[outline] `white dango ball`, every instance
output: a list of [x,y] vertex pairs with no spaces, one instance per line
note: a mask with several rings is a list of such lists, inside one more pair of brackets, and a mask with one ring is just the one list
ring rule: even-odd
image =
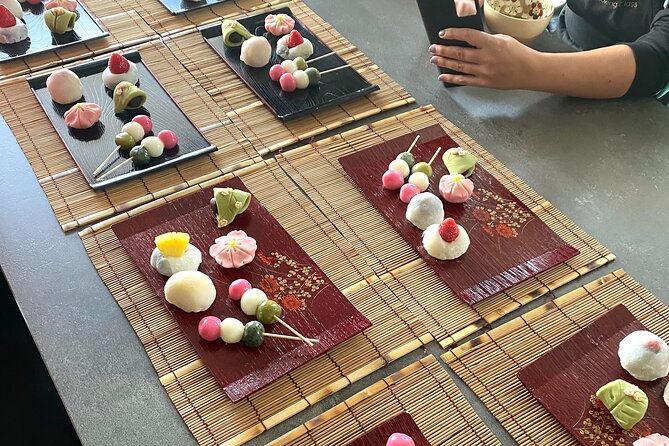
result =
[[242,311],[247,315],[252,316],[256,314],[257,309],[259,305],[267,301],[268,299],[265,293],[261,290],[256,288],[252,288],[244,293],[241,299],[240,303]]
[[204,273],[197,271],[181,271],[171,276],[167,281],[164,288],[165,298],[168,302],[187,312],[198,312],[206,310],[212,305],[216,296],[216,289],[211,279]]
[[405,178],[410,175],[410,169],[408,164],[403,160],[398,159],[393,161],[388,165],[388,170],[395,170],[399,172]]
[[220,336],[223,341],[230,344],[237,343],[241,341],[243,336],[244,330],[244,324],[239,320],[235,318],[226,318],[221,321],[220,326]]
[[417,186],[421,192],[425,192],[429,186],[429,178],[425,173],[421,172],[413,172],[409,178],[408,182]]
[[301,70],[296,70],[293,74],[296,80],[298,89],[306,89],[309,85],[309,78],[305,72]]
[[129,122],[124,124],[122,128],[122,132],[128,133],[136,142],[141,142],[144,137],[145,133],[142,125],[136,122]]
[[292,74],[296,72],[298,70],[297,66],[295,62],[291,60],[284,60],[281,64],[282,69],[283,68],[284,72]]
[[158,137],[154,136],[150,136],[143,139],[141,145],[145,147],[149,153],[151,157],[158,157],[162,155],[164,151],[164,145],[162,141]]

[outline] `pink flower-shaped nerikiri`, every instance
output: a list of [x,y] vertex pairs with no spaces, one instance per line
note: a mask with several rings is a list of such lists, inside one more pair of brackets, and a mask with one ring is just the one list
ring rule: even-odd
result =
[[265,29],[269,32],[274,35],[279,36],[290,33],[293,29],[295,25],[295,22],[293,18],[285,14],[281,14],[275,15],[270,13],[265,19]]
[[209,248],[209,253],[216,261],[220,265],[225,268],[237,268],[249,263],[254,259],[257,248],[256,240],[249,236],[243,231],[233,231],[224,236],[220,237],[216,239],[214,244]]
[[453,175],[445,175],[440,179],[439,190],[441,195],[447,202],[454,203],[462,203],[469,199],[473,193],[474,185],[472,181],[459,174]]

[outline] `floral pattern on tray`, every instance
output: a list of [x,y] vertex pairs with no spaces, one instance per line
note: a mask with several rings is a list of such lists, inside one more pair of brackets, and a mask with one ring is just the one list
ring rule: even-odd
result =
[[648,423],[643,420],[636,425],[632,431],[626,431],[621,428],[595,395],[591,395],[588,406],[586,407],[580,420],[574,427],[584,438],[590,441],[593,446],[625,446],[628,442],[632,442],[642,437],[652,434],[652,429]]
[[[532,221],[536,218],[533,214],[518,206],[516,202],[505,199],[497,194],[488,190],[479,190],[474,192],[471,199],[474,207],[472,215],[483,231],[491,237],[516,238],[524,225]],[[474,225],[470,230],[475,229]]]

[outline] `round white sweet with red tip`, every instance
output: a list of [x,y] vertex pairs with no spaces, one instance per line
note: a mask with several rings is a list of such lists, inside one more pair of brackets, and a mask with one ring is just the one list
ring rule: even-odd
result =
[[149,133],[152,129],[152,121],[149,116],[145,115],[138,115],[134,117],[133,117],[131,121],[131,122],[135,122],[140,124],[143,128],[145,133]]
[[245,292],[251,290],[252,286],[250,282],[244,279],[237,279],[230,284],[228,290],[228,294],[229,298],[236,301],[240,301]]
[[423,234],[423,246],[429,255],[440,260],[453,260],[465,254],[470,244],[470,239],[465,229],[461,226],[457,224],[453,218],[447,218],[439,224],[433,224],[427,227]]
[[283,91],[288,92],[294,92],[297,87],[297,81],[292,74],[287,72],[282,75],[280,79],[280,84]]
[[416,185],[409,183],[402,185],[400,192],[400,200],[404,203],[410,203],[411,199],[420,193],[420,189]]
[[413,172],[409,178],[408,182],[417,186],[422,193],[427,190],[429,186],[429,178],[425,173],[421,172]]
[[387,440],[386,446],[415,446],[414,440],[409,436],[403,433],[393,433]]
[[178,145],[178,138],[175,132],[168,130],[163,130],[158,133],[158,138],[163,142],[164,148],[168,150],[172,149]]
[[402,187],[404,183],[404,177],[402,177],[401,173],[395,170],[388,170],[383,174],[382,178],[382,182],[383,188],[390,190],[396,190]]
[[240,301],[241,308],[243,312],[247,315],[252,316],[256,314],[257,309],[259,305],[267,301],[268,299],[265,293],[261,290],[256,288],[252,288],[244,293]]
[[208,341],[213,341],[217,340],[220,336],[220,327],[221,321],[218,317],[212,316],[206,316],[199,321],[198,328],[198,332],[200,337]]
[[279,64],[275,64],[270,68],[269,73],[270,79],[273,81],[278,82],[283,74],[286,72],[284,68]]

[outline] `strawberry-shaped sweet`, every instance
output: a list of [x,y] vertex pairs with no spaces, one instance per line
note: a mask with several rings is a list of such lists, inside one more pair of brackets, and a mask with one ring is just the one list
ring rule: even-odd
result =
[[110,72],[114,74],[123,74],[127,73],[130,68],[130,64],[128,60],[119,53],[112,53],[112,54],[109,60],[108,65]]
[[288,48],[293,48],[303,43],[304,39],[301,34],[296,30],[292,30],[288,36],[287,40],[287,44]]
[[454,219],[449,217],[442,222],[439,226],[438,230],[439,234],[443,240],[449,243],[453,242],[458,236],[460,232],[457,224]]
[[102,74],[102,79],[105,86],[110,90],[114,90],[119,83],[124,81],[136,85],[139,79],[138,70],[135,63],[129,60],[119,53],[112,53],[109,59],[107,67]]
[[26,25],[15,17],[13,13],[4,5],[0,4],[0,44],[7,44],[16,43],[26,39],[28,37],[28,33]]
[[16,18],[8,8],[4,5],[0,5],[0,28],[9,28],[15,26],[17,21]]

